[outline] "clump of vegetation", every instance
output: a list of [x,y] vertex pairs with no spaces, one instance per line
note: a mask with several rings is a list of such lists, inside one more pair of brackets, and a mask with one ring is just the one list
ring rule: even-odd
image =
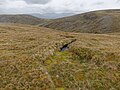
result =
[[[100,53],[94,53],[98,51],[92,51],[88,49],[82,48],[78,49],[77,50],[78,53],[71,51],[59,52],[54,55],[54,56],[47,58],[49,59],[46,59],[51,61],[48,65],[48,62],[46,66],[48,70],[48,71],[51,76],[54,83],[57,88],[61,88],[61,87],[65,89],[65,90],[68,89],[68,90],[71,89],[71,88],[76,90],[81,89],[99,89],[97,90],[106,89],[118,89],[120,88],[119,85],[120,76],[118,65],[119,67],[119,62],[118,60],[120,57],[118,58],[118,56],[114,56],[114,60],[112,59],[108,61],[109,55],[103,56],[106,55],[99,52]],[[103,57],[105,58],[102,58]]]

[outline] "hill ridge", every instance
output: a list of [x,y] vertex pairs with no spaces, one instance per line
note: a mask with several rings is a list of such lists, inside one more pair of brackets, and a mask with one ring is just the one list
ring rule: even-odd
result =
[[40,23],[42,23],[46,20],[44,19],[38,18],[34,16],[26,14],[18,14],[14,15],[10,14],[8,15],[2,14],[4,15],[0,15],[0,23],[17,23],[24,24],[37,25]]
[[54,29],[65,31],[74,32],[89,33],[107,33],[120,32],[120,28],[118,27],[120,24],[120,9],[115,9],[117,10],[102,10],[89,12],[75,15],[67,17],[56,19],[50,21],[43,24],[38,25],[40,26]]

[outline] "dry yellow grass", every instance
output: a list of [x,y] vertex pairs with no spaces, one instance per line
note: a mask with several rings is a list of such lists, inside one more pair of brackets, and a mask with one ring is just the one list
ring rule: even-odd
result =
[[[3,90],[78,90],[80,89],[85,90],[89,89],[90,90],[107,90],[112,89],[119,90],[120,88],[120,38],[119,34],[103,34],[99,35],[91,34],[87,34],[73,33],[58,31],[50,29],[27,25],[13,24],[1,24],[0,27],[0,89]],[[64,51],[65,52],[60,52],[60,48],[65,44],[69,42],[74,39],[78,39],[76,41],[69,45],[69,49]]]

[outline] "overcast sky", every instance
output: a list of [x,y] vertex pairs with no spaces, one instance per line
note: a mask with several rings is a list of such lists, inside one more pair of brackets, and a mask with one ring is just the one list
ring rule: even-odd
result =
[[28,13],[79,13],[89,11],[105,9],[120,9],[120,1],[118,0],[0,0],[0,14],[16,14],[21,13],[19,14]]

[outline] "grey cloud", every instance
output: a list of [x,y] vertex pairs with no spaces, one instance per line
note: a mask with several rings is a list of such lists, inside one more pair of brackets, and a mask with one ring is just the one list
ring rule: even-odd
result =
[[26,2],[30,4],[45,4],[51,1],[52,0],[23,0]]
[[104,2],[97,2],[92,4],[93,6],[97,6],[105,4]]
[[116,0],[116,3],[119,4],[120,2],[120,0]]
[[0,5],[4,4],[6,1],[4,0],[0,0]]
[[[0,0],[0,13],[9,13],[7,14],[12,13],[12,14],[19,13],[47,13],[51,12],[54,13],[80,13],[90,11],[96,10],[107,9],[116,9],[116,8],[120,9],[120,0],[99,0],[101,1],[95,0]],[[34,5],[34,4],[38,4],[39,5]]]
[[103,2],[99,2],[95,3],[97,5],[101,5],[105,3]]
[[117,2],[120,2],[120,0],[117,0]]
[[4,12],[4,11],[0,6],[0,14],[3,14]]

